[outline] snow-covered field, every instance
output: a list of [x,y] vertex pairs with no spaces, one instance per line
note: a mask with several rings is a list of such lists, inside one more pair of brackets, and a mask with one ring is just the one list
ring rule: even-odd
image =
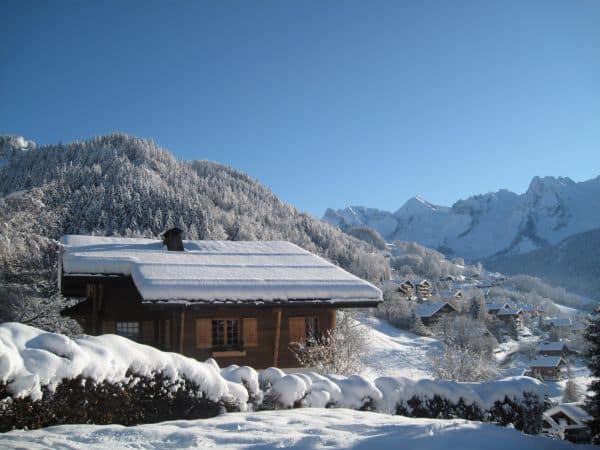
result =
[[371,316],[364,315],[357,318],[366,328],[369,343],[367,356],[363,360],[365,367],[363,375],[372,377],[383,376],[401,376],[414,379],[431,378],[433,370],[430,357],[441,350],[441,344],[439,340],[416,335],[407,331],[397,329],[384,320]]
[[130,427],[117,426],[67,425],[31,431],[13,431],[0,435],[0,448],[43,449],[120,449],[124,448],[147,449],[217,448],[222,449],[248,449],[295,448],[302,449],[325,448],[339,449],[346,448],[374,450],[396,448],[425,449],[430,450],[469,449],[478,450],[535,449],[546,450],[575,448],[579,449],[594,448],[537,436],[528,436],[516,430],[483,423],[455,420],[418,419],[343,409],[324,409],[315,408],[253,413],[232,413],[206,420],[176,421]]

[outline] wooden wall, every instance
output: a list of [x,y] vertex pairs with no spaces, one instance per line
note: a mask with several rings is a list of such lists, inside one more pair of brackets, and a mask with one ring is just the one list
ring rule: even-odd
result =
[[[262,305],[165,305],[145,305],[130,278],[116,278],[103,284],[101,308],[80,308],[81,313],[75,317],[83,326],[86,333],[92,334],[115,333],[116,321],[131,321],[140,323],[141,336],[140,341],[164,350],[175,351],[202,361],[213,356],[221,366],[233,364],[248,365],[258,369],[274,366],[283,367],[297,367],[297,362],[289,350],[290,336],[290,318],[311,316],[317,318],[319,333],[335,327],[336,309],[329,306],[315,305],[274,306]],[[256,318],[256,346],[246,347],[240,352],[225,352],[214,354],[212,348],[202,348],[197,345],[197,333],[203,333],[202,329],[197,330],[197,320],[214,318],[239,319],[243,325],[243,318]],[[276,340],[278,316],[280,323],[278,344]],[[205,334],[210,334],[210,330],[204,330]],[[89,292],[98,292],[91,288]],[[91,298],[85,302],[92,302]],[[211,322],[200,322],[206,324]]]

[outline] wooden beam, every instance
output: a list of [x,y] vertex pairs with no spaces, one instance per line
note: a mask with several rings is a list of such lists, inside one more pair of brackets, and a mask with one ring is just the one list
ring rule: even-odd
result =
[[336,324],[337,310],[332,308],[329,312],[330,317],[329,318],[329,329],[333,331],[336,327]]
[[87,290],[92,302],[92,317],[91,330],[93,335],[99,335],[101,330],[99,317],[102,309],[102,304],[103,290],[101,284],[88,284]]
[[278,366],[279,354],[280,341],[281,329],[281,320],[282,312],[281,308],[277,308],[274,310],[275,314],[275,324],[274,343],[273,364],[274,368]]
[[185,306],[184,306],[181,311],[180,316],[180,324],[179,349],[179,353],[183,354],[184,342],[184,332],[185,312]]

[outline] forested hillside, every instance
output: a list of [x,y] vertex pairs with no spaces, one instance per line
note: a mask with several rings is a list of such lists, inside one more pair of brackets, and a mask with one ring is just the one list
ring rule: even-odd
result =
[[56,293],[57,238],[66,233],[156,237],[167,228],[177,226],[183,229],[188,239],[289,240],[332,261],[357,275],[373,281],[387,279],[389,270],[385,258],[370,245],[341,232],[337,228],[298,211],[293,207],[280,201],[270,190],[248,176],[218,163],[203,161],[183,162],[151,141],[120,134],[114,134],[73,143],[36,147],[32,142],[13,137],[0,137],[0,318],[23,321],[47,328],[64,329],[64,321],[57,321],[57,312],[65,303]]
[[576,234],[557,244],[520,255],[506,255],[490,258],[484,261],[485,266],[498,271],[509,274],[530,274],[538,277],[552,284],[564,287],[569,290],[592,298],[600,301],[600,229],[590,231]]

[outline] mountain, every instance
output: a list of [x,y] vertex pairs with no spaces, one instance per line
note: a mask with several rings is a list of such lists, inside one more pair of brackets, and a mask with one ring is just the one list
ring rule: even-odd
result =
[[287,240],[324,257],[352,272],[371,281],[381,281],[389,276],[389,266],[384,256],[370,245],[346,234],[329,224],[309,216],[282,202],[267,188],[248,176],[229,167],[210,161],[181,161],[151,141],[120,134],[115,134],[64,145],[38,146],[20,137],[10,136],[0,137],[0,320],[17,320],[57,330],[57,313],[63,300],[57,295],[56,282],[58,239],[64,233],[155,237],[168,228],[178,225],[190,239]]
[[562,286],[570,291],[600,300],[600,228],[590,231],[576,234],[565,239],[557,244],[519,255],[501,255],[483,260],[487,268],[508,274],[525,273],[536,276],[549,283]]
[[338,210],[328,209],[323,216],[325,220],[343,229],[361,226],[371,227],[377,231],[388,241],[399,240],[414,241],[426,246],[437,249],[449,255],[459,256],[472,260],[501,255],[517,255],[558,243],[569,236],[600,227],[600,177],[582,182],[575,182],[568,178],[534,177],[525,193],[519,195],[506,190],[471,197],[457,202],[450,207],[435,205],[419,197],[411,198],[394,213],[370,208],[353,206]]

